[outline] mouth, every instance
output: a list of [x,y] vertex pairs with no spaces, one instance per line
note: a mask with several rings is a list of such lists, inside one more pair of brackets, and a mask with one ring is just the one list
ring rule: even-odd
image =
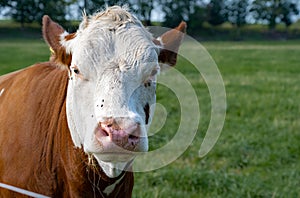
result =
[[113,178],[117,177],[124,171],[132,171],[132,167],[133,159],[129,161],[121,162],[110,162],[102,161],[99,157],[98,155],[94,155],[98,162],[104,172],[108,177]]
[[97,153],[93,154],[98,157],[97,158],[104,162],[127,162],[133,160],[135,157],[137,155],[132,152],[105,152],[103,153]]

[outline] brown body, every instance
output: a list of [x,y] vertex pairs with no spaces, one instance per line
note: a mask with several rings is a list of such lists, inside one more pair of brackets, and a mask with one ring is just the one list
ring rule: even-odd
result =
[[[131,197],[131,193],[133,186],[133,174],[128,171],[117,178],[111,179],[106,176],[97,165],[93,165],[88,160],[88,156],[80,149],[74,147],[67,124],[65,107],[66,91],[68,80],[67,70],[58,69],[51,61],[45,63],[37,64],[26,69],[0,77],[0,90],[4,88],[0,98],[0,182],[53,197],[105,197],[104,190],[107,186],[115,183],[120,177],[123,177],[109,197]],[[20,194],[0,188],[0,197],[13,197],[20,196]]]

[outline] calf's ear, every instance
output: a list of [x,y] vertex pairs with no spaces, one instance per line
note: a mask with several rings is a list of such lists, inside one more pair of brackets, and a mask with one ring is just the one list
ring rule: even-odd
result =
[[70,34],[63,29],[60,25],[53,21],[51,19],[49,16],[45,15],[44,17],[43,15],[43,26],[42,28],[44,40],[46,41],[50,48],[51,54],[50,61],[54,62],[60,66],[70,66],[72,58],[72,57],[71,53],[67,52],[66,49],[61,43],[62,40],[70,40],[74,38],[75,37],[75,33]]
[[174,66],[176,64],[177,60],[177,56],[179,48],[180,45],[184,37],[184,35],[186,31],[187,25],[186,23],[182,21],[177,27],[173,29],[166,32],[162,35],[156,40],[154,40],[154,43],[161,45],[161,50],[158,58],[160,63],[166,64],[170,66]]

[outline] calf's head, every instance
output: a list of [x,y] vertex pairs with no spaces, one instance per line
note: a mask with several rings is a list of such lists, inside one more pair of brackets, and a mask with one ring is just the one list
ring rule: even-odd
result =
[[76,33],[69,34],[60,26],[54,22],[46,15],[43,19],[43,31],[44,37],[52,49],[51,61],[69,70],[69,80],[67,94],[67,119],[72,139],[76,147],[83,147],[85,152],[94,156],[108,177],[117,177],[132,161],[137,152],[146,152],[148,148],[147,129],[151,122],[156,100],[156,76],[159,72],[161,64],[175,65],[179,46],[187,25],[183,21],[178,27],[165,33],[158,39],[154,39],[137,18],[122,8],[115,6],[89,17],[85,16]]

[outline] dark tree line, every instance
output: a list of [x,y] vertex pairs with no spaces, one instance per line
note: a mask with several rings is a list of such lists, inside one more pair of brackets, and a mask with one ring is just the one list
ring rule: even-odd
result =
[[280,22],[284,23],[287,27],[291,25],[292,23],[292,19],[293,15],[297,15],[299,14],[299,10],[298,5],[299,4],[298,0],[255,0],[251,9],[252,12],[256,20],[262,20],[267,21],[269,26],[271,29],[275,28],[276,24]]
[[[37,22],[41,23],[42,15],[47,14],[54,18],[56,20],[60,22],[65,22],[66,11],[67,7],[71,5],[72,1],[65,0],[61,1],[36,0],[0,0],[0,9],[9,8],[5,10],[9,10],[4,14],[10,16],[16,21],[20,23],[23,28],[25,23],[28,23]],[[3,13],[0,12],[2,15]]]
[[237,27],[241,27],[248,22],[260,22],[268,24],[270,29],[274,29],[278,23],[284,23],[287,27],[291,25],[294,17],[299,15],[299,10],[300,4],[298,0],[212,0],[208,1],[200,0],[58,0],[54,1],[44,0],[0,0],[0,12],[2,14],[1,10],[7,10],[6,15],[10,16],[16,21],[21,23],[22,25],[36,21],[40,22],[43,15],[47,14],[55,20],[62,23],[66,22],[66,17],[73,18],[75,12],[77,17],[83,9],[88,13],[92,13],[102,8],[106,5],[110,6],[115,4],[120,5],[127,4],[131,10],[135,12],[138,17],[145,22],[146,25],[151,25],[151,18],[154,9],[155,10],[164,14],[163,25],[171,27],[176,25],[182,20],[187,21],[190,29],[199,29],[205,21],[214,26],[219,25],[225,22],[229,22]]

